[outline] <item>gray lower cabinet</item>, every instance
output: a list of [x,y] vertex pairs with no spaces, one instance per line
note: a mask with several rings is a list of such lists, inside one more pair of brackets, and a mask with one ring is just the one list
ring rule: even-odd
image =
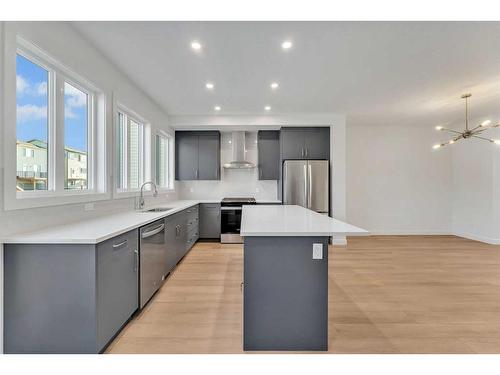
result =
[[101,352],[138,308],[138,230],[136,229],[96,245],[48,244],[5,244],[4,252],[4,353],[97,353]]
[[186,210],[186,219],[187,225],[186,229],[187,235],[186,247],[187,251],[195,244],[199,237],[199,206],[197,205]]
[[288,128],[282,128],[280,133],[281,157],[283,160],[296,159],[322,159],[326,160],[330,158],[330,131],[329,127],[290,127]]
[[199,238],[204,239],[215,239],[220,238],[221,232],[220,203],[201,203],[199,211]]
[[165,219],[165,235],[166,239],[165,248],[165,275],[171,272],[175,267],[179,260],[178,255],[179,251],[178,250],[179,245],[178,244],[179,241],[178,236],[178,228],[175,215],[170,216]]
[[279,131],[258,131],[258,173],[259,180],[278,180],[279,178],[280,151],[279,142]]
[[175,134],[175,151],[176,155],[175,162],[175,172],[176,180],[220,180],[220,132],[216,131],[177,131]]
[[303,351],[328,349],[328,254],[326,250],[322,259],[312,259],[312,249],[315,244],[322,244],[324,250],[328,248],[328,237],[244,237],[244,285],[243,342],[244,350],[266,350],[281,351],[286,350]]
[[175,266],[187,253],[192,247],[199,237],[199,222],[198,213],[199,209],[197,205],[167,217],[166,220],[166,250],[168,254],[168,259],[167,261],[169,273]]

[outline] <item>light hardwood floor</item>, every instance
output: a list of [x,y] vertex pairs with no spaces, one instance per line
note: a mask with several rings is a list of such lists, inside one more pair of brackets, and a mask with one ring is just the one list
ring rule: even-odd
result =
[[[452,236],[373,236],[362,238],[351,238],[347,247],[329,247],[329,353],[500,353],[500,246],[488,245]],[[198,243],[183,260],[145,309],[129,323],[108,349],[107,353],[242,353],[242,295],[240,289],[242,278],[242,246],[213,243]]]

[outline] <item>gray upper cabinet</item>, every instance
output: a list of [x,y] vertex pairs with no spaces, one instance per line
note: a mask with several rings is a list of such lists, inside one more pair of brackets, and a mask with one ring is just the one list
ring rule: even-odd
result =
[[330,159],[330,131],[329,127],[314,127],[300,128],[281,128],[281,155],[283,160],[292,159]]
[[330,129],[327,127],[319,127],[317,128],[310,128],[310,130],[306,131],[305,140],[305,147],[306,159],[330,159]]
[[302,130],[293,128],[282,128],[281,133],[281,147],[282,159],[305,159],[304,148],[305,144],[304,133]]
[[258,156],[259,180],[279,180],[279,161],[280,157],[279,152],[279,131],[258,131]]
[[175,152],[176,180],[220,180],[220,132],[216,131],[177,131],[175,135],[176,150]]
[[199,215],[199,238],[206,239],[213,239],[220,238],[221,232],[220,204],[216,203],[207,203],[203,204],[200,204]]
[[220,133],[201,134],[198,138],[198,180],[220,180]]
[[176,146],[176,156],[175,160],[176,168],[176,180],[196,180],[198,171],[198,136],[190,136],[180,132],[176,132],[175,140]]

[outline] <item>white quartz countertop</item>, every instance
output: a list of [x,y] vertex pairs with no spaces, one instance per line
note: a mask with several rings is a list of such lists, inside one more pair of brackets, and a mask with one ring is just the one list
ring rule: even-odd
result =
[[299,206],[293,205],[276,205],[252,206],[248,205],[243,207],[242,219],[240,232],[241,236],[326,236],[341,235],[358,236],[367,235],[370,233],[365,230],[341,221]]
[[[171,215],[200,203],[218,203],[221,201],[211,200],[180,200],[162,204],[157,207],[168,207],[173,209],[168,211],[158,212],[145,212],[137,210],[121,212],[68,224],[55,226],[35,231],[13,235],[0,239],[0,241],[7,244],[22,243],[26,244],[30,243],[43,244],[95,244],[131,230],[142,226]],[[144,209],[152,208],[156,206],[152,206]]]

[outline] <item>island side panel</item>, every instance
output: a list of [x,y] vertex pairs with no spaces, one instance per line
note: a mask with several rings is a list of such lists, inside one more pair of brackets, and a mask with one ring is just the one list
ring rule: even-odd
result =
[[[244,237],[244,350],[265,350],[324,351],[328,349],[328,237]],[[323,243],[323,259],[313,259],[313,243]]]
[[96,341],[95,296],[95,245],[70,245],[10,244],[4,247],[4,353],[97,353]]

